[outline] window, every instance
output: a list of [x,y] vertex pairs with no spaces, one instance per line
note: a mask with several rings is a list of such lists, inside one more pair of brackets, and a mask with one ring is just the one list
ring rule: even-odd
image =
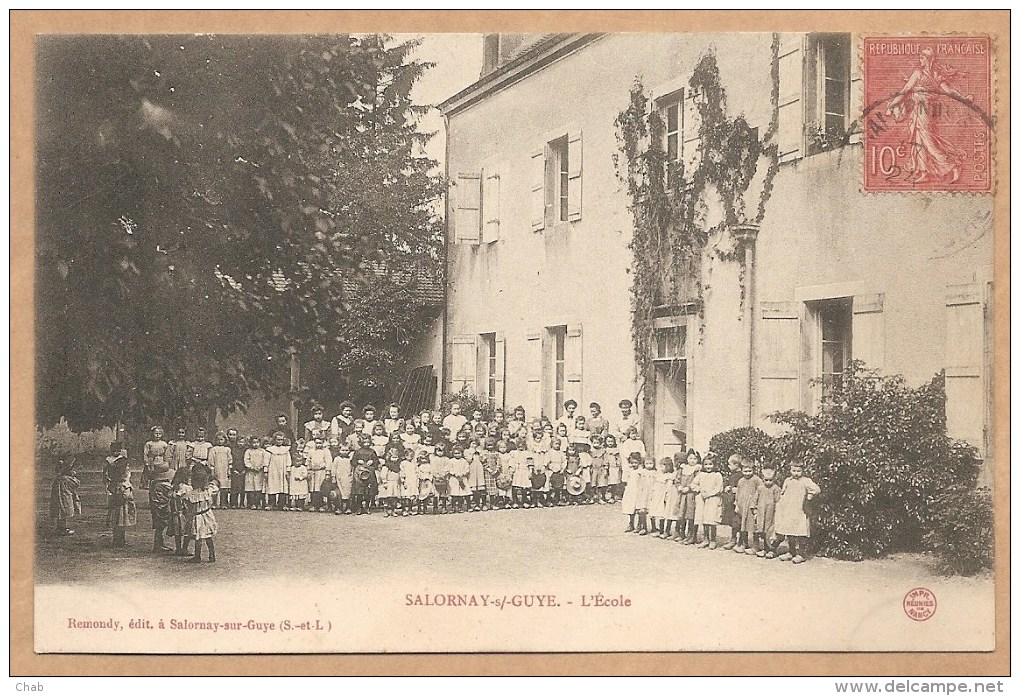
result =
[[531,219],[533,231],[539,231],[567,221],[577,221],[581,219],[582,149],[582,134],[578,131],[568,133],[551,140],[531,155]]
[[846,34],[825,34],[817,36],[817,45],[820,87],[819,92],[820,98],[818,108],[826,133],[837,134],[841,137],[845,133],[849,107],[849,91],[850,37]]
[[496,333],[481,334],[480,341],[482,352],[481,356],[484,379],[485,393],[489,405],[494,408],[497,406],[497,370],[496,337]]
[[566,374],[566,325],[548,328],[551,347],[552,367],[552,397],[551,410],[557,419],[563,415],[563,404],[565,400]]
[[686,326],[675,326],[655,329],[654,336],[655,360],[671,361],[684,359],[686,355]]
[[843,374],[852,357],[852,300],[847,298],[819,302],[817,306],[817,317],[821,335],[821,363],[820,376],[822,383],[822,402],[830,399],[833,390],[841,387]]
[[479,172],[457,173],[455,186],[451,192],[453,199],[453,220],[454,240],[459,243],[477,244],[498,241],[500,234],[500,176],[497,164],[489,163]]

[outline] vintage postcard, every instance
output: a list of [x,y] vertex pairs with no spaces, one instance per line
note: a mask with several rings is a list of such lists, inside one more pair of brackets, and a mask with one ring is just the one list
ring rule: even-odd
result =
[[36,31],[31,38],[34,279],[34,447],[31,614],[36,654],[206,654],[789,653],[970,653],[975,660],[1002,647],[995,581],[1009,575],[1002,527],[1010,461],[1003,417],[1009,358],[999,352],[1009,263],[995,264],[996,234],[1004,234],[1008,171],[999,142],[1008,137],[1008,41],[1005,23],[911,22],[909,13],[888,24],[772,21],[733,25],[713,14],[692,25],[494,30],[390,31],[328,15],[316,26],[284,22],[272,34],[249,23]]

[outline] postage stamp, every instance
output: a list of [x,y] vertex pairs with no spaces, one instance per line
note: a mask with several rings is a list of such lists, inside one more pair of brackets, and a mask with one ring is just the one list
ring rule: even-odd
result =
[[987,192],[992,191],[991,132],[991,97],[992,93],[991,48],[989,36],[954,36],[866,37],[863,43],[864,110],[864,187],[866,191],[904,191]]

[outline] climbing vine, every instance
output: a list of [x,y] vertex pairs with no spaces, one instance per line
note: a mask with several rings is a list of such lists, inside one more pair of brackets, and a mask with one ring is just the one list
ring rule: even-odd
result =
[[[705,260],[738,261],[741,242],[726,232],[745,224],[761,225],[779,166],[778,145],[772,142],[778,130],[779,74],[779,34],[773,34],[771,49],[771,121],[761,138],[742,115],[730,118],[714,49],[710,49],[700,59],[689,81],[689,96],[700,119],[696,158],[673,158],[669,157],[664,147],[665,124],[639,77],[631,87],[629,105],[615,120],[619,152],[614,157],[619,178],[625,183],[635,228],[630,246],[633,255],[631,296],[632,312],[632,335],[637,363],[645,369],[653,358],[653,332],[656,307],[682,306],[686,312],[695,308],[701,318],[699,334],[702,341],[704,329],[704,296],[709,287],[702,276],[709,276],[712,268],[702,269]],[[749,192],[757,181],[757,201],[750,201],[753,213],[748,214]],[[740,265],[741,303],[744,297],[744,268]]]

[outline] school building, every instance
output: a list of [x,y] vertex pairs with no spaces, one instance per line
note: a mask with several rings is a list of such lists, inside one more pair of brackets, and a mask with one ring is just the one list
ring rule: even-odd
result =
[[655,307],[656,359],[651,369],[638,367],[631,337],[632,219],[629,196],[613,161],[620,152],[614,120],[628,105],[630,87],[638,76],[662,114],[668,155],[695,164],[699,150],[697,114],[687,90],[692,71],[705,52],[714,49],[731,116],[740,113],[764,134],[773,115],[773,36],[762,34],[617,34],[485,35],[481,78],[440,105],[447,126],[447,175],[455,183],[447,204],[447,277],[445,313],[417,348],[416,364],[433,365],[444,393],[467,388],[500,406],[524,405],[529,415],[560,416],[563,400],[599,401],[612,420],[620,398],[632,398],[642,418],[645,440],[656,454],[670,454],[687,445],[704,451],[713,433],[748,424],[775,431],[766,414],[787,409],[815,410],[823,395],[812,379],[836,379],[851,358],[917,385],[946,370],[949,434],[969,440],[991,462],[991,358],[992,198],[926,193],[867,194],[862,191],[863,139],[828,147],[818,131],[844,132],[863,109],[859,49],[849,34],[783,34],[779,54],[779,169],[761,226],[731,231],[746,252],[734,260],[706,259],[701,265],[702,297]]

